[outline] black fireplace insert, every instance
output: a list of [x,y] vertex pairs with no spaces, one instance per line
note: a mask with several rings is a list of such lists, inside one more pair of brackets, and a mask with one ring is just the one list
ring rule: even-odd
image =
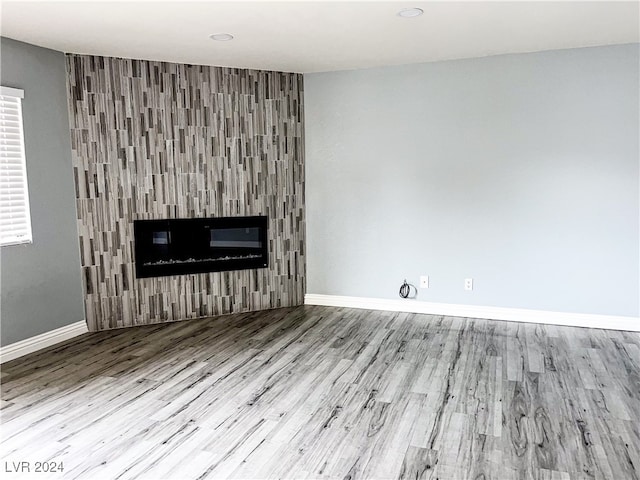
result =
[[199,218],[193,219],[134,220],[136,276],[139,278],[222,271],[263,268],[268,266],[267,233],[268,218],[264,216],[246,217]]

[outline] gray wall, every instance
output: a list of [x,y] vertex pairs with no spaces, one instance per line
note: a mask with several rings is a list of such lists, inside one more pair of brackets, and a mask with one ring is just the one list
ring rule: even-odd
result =
[[[308,293],[394,298],[404,277],[417,285],[419,274],[430,274],[431,288],[418,293],[421,301],[633,316],[639,314],[639,48],[637,44],[483,58],[407,66],[305,75]],[[463,278],[474,277],[474,292],[463,291]]]
[[1,344],[6,345],[84,319],[84,315],[73,181],[66,90],[64,54],[1,37],[0,41],[1,85],[24,89],[23,110],[26,157],[34,244],[0,247],[1,299],[0,303],[1,325]]

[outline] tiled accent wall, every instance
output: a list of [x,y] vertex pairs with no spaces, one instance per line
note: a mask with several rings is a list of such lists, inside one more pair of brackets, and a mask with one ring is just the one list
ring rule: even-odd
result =
[[[67,64],[72,148],[87,321],[91,331],[302,304],[305,288],[304,169],[302,75],[287,73],[189,65],[92,56],[67,55]],[[135,278],[133,220],[140,219],[210,217],[264,215],[269,217],[269,268],[263,269],[140,279]]]

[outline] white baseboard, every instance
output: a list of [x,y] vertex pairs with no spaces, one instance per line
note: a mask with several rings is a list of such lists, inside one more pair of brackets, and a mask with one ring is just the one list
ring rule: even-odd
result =
[[0,348],[0,364],[56,344],[88,332],[87,323],[83,320],[78,322],[68,325],[59,328]]
[[409,299],[403,300],[312,294],[305,294],[305,304],[377,310],[395,311],[461,317],[547,324],[640,332],[640,317],[632,317],[559,312],[497,307],[422,302]]

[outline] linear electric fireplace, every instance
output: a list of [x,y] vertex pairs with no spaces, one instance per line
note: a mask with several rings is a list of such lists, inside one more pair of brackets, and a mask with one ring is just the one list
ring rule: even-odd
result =
[[268,267],[267,232],[267,216],[254,216],[252,217],[235,217],[191,219],[141,220],[134,221],[136,276],[139,278],[259,268]]

